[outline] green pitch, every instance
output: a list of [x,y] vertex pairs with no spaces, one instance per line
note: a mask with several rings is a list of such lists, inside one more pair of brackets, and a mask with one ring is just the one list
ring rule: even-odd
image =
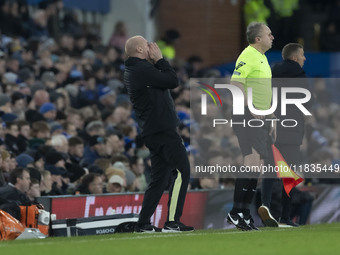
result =
[[187,254],[224,254],[237,255],[242,254],[253,255],[258,254],[263,255],[267,254],[274,255],[309,254],[328,255],[340,254],[340,223],[328,224],[310,225],[297,228],[262,228],[261,231],[244,232],[236,230],[201,230],[190,233],[169,233],[147,234],[121,234],[65,238],[49,238],[41,240],[28,240],[6,241],[0,242],[0,253],[6,255],[31,255],[43,254],[46,255],[62,255],[67,254],[78,255],[76,254],[85,255],[89,254],[94,255],[115,254],[120,255],[131,254],[135,255],[166,254],[176,255]]

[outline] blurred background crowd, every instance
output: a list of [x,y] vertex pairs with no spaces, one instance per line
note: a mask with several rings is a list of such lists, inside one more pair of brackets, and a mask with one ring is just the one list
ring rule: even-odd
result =
[[[105,42],[97,30],[82,23],[77,9],[65,8],[63,0],[46,0],[30,6],[27,0],[0,0],[0,7],[0,142],[0,187],[9,182],[12,169],[25,166],[30,170],[32,198],[42,195],[90,194],[145,191],[149,178],[150,163],[148,150],[139,136],[139,129],[122,78],[124,71],[124,45],[130,29],[123,20],[113,24],[109,40]],[[190,144],[190,126],[195,125],[193,109],[190,105],[190,77],[210,79],[228,77],[228,72],[223,72],[215,65],[208,65],[200,54],[193,54],[184,59],[177,56],[176,52],[181,46],[181,39],[187,35],[181,33],[179,28],[174,27],[165,30],[156,40],[165,58],[169,60],[177,72],[180,86],[171,92],[181,124],[179,128],[193,166],[201,156],[198,144],[209,152],[204,156],[212,163],[240,165],[242,160],[237,141],[230,128],[224,128],[213,134],[206,134],[203,129],[195,128],[200,139]],[[314,99],[312,108],[313,116],[306,121],[306,133],[303,148],[304,162],[312,163],[333,164],[340,162],[339,138],[340,134],[340,91],[337,80],[317,77],[310,81]],[[274,47],[280,50],[286,42],[299,41],[299,37],[285,30],[290,28],[299,12],[298,1],[291,0],[287,12],[276,15],[285,9],[277,5],[276,1],[244,1],[244,24],[252,20],[248,14],[260,7],[264,14],[254,18],[269,23],[278,42]],[[336,30],[340,21],[336,12],[340,1],[309,1],[311,10],[317,12],[330,12],[321,32],[331,38],[320,42],[320,50],[337,51],[340,44]],[[216,178],[192,178],[190,189],[232,187],[234,179]],[[309,179],[306,184],[333,182],[338,183],[338,179]]]

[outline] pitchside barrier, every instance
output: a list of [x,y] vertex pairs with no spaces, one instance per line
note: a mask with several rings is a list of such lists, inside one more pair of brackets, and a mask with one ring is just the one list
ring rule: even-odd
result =
[[99,216],[85,218],[65,219],[52,221],[50,231],[50,236],[68,236],[66,237],[75,236],[96,235],[111,234],[116,233],[118,226],[124,223],[130,223],[132,228],[126,230],[126,232],[132,232],[134,228],[134,224],[138,221],[138,214],[113,214],[115,215]]
[[[44,205],[45,209],[55,215],[55,219],[53,219],[51,229],[57,230],[59,225],[60,231],[55,231],[56,235],[66,235],[71,228],[75,231],[74,227],[77,221],[77,224],[92,225],[88,227],[91,228],[97,224],[85,223],[97,221],[100,226],[104,223],[100,220],[116,219],[121,223],[125,216],[125,221],[137,221],[137,216],[141,209],[144,193],[121,193],[119,194],[87,195],[67,196],[59,196],[39,197],[38,202]],[[227,228],[232,227],[224,221],[226,215],[232,207],[233,199],[233,188],[228,189],[212,190],[188,191],[181,221],[188,225],[192,225],[197,229],[216,229]],[[340,221],[340,187],[337,185],[319,185],[321,186],[301,187],[300,190],[307,191],[314,197],[311,210],[308,219],[307,224],[327,223]],[[166,192],[162,197],[150,222],[155,226],[162,227],[166,220],[167,210],[168,195]],[[254,202],[252,210],[256,225],[261,225],[261,222],[256,213],[255,203]],[[98,231],[92,229],[90,234],[106,234],[110,232],[106,230]],[[67,231],[67,226],[70,227]]]

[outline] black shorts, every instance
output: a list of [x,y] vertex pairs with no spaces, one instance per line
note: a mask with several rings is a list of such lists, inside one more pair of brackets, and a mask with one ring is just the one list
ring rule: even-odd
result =
[[[271,122],[263,120],[263,124],[262,126],[260,120],[251,122],[252,127],[248,125],[248,121],[254,119],[254,118],[247,107],[245,109],[245,115],[234,115],[232,119],[233,123],[233,128],[234,132],[238,139],[239,145],[242,153],[244,157],[245,156],[252,154],[252,147],[260,154],[261,159],[264,159],[268,157],[268,148],[270,148],[270,141],[269,133]],[[237,123],[241,123],[245,122],[245,125],[241,124],[234,124]],[[255,126],[261,126],[261,127],[253,127]]]

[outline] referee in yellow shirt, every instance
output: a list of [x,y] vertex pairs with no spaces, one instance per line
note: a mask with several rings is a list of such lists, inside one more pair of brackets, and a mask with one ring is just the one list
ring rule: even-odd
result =
[[[252,88],[252,102],[255,109],[262,110],[266,110],[270,108],[272,99],[271,70],[266,56],[263,54],[271,48],[274,38],[269,27],[262,23],[255,22],[248,25],[246,35],[249,46],[243,50],[236,62],[236,66],[231,79],[231,84],[240,88],[243,92],[245,100],[245,114],[241,116],[237,115],[233,116],[233,122],[243,122],[247,123],[249,119],[264,119],[273,118],[275,115],[267,116],[259,116],[249,112],[247,96],[248,88]],[[276,126],[272,127],[271,122],[265,121],[263,127],[252,127],[235,124],[233,126],[234,131],[238,139],[239,145],[244,158],[244,166],[260,166],[269,153],[267,145],[271,135],[275,140],[276,130]],[[256,190],[257,182],[259,173],[254,173],[251,175],[249,174],[243,178],[237,178],[235,183],[234,200],[233,209],[227,214],[227,221],[242,230],[259,230],[254,224],[252,216],[250,214],[250,205]]]

